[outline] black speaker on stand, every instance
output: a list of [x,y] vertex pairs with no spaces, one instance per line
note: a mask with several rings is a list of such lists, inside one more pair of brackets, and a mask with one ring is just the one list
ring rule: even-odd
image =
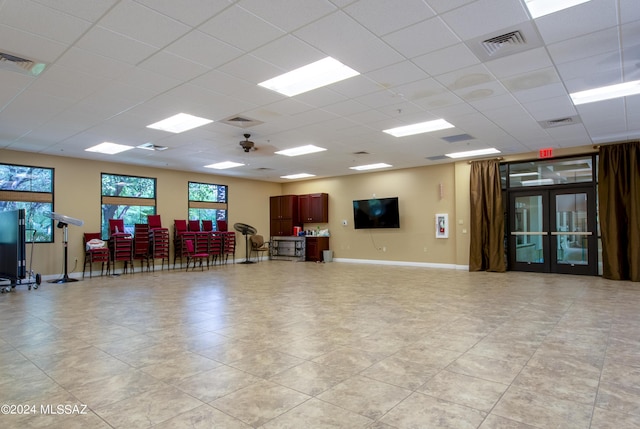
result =
[[53,212],[49,212],[44,214],[50,218],[58,221],[57,227],[63,229],[64,262],[64,273],[62,278],[47,281],[50,283],[55,283],[59,284],[79,281],[76,279],[70,278],[68,274],[68,223],[77,226],[81,226],[85,223],[81,220],[62,215]]

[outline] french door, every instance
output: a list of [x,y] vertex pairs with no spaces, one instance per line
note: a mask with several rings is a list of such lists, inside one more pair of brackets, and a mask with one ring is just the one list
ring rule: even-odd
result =
[[509,202],[509,269],[524,271],[591,275],[597,275],[597,246],[595,193],[592,185],[552,189],[515,191],[510,193]]

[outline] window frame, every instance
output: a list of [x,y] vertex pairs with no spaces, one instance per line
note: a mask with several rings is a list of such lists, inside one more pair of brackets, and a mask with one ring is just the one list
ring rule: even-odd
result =
[[[0,162],[0,168],[5,167],[9,168],[14,167],[28,169],[32,169],[45,170],[50,172],[49,191],[11,190],[0,189],[0,202],[15,203],[25,204],[27,210],[26,214],[27,224],[27,235],[30,230],[36,233],[30,237],[26,237],[26,242],[43,243],[55,243],[54,220],[50,218],[49,222],[48,233],[44,235],[41,232],[39,236],[38,231],[31,228],[29,224],[35,215],[30,206],[41,203],[50,204],[50,212],[54,212],[55,193],[54,195],[55,185],[55,169],[49,167],[8,163]],[[40,241],[40,237],[46,238]]]
[[[101,215],[101,231],[103,239],[108,239],[108,221],[105,217],[105,206],[109,205],[118,207],[122,206],[137,207],[153,207],[153,212],[150,214],[156,214],[157,208],[157,178],[131,175],[110,173],[102,172],[100,176],[100,187],[101,203],[100,207]],[[127,178],[149,180],[153,181],[153,197],[137,197],[113,195],[105,195],[103,187],[104,177],[109,176],[119,178]],[[110,219],[116,219],[114,216]]]
[[[196,210],[200,209],[209,210],[216,210],[216,215],[220,210],[224,211],[225,215],[224,219],[211,219],[213,222],[213,229],[217,231],[217,220],[228,220],[228,197],[229,187],[226,185],[196,181],[188,181],[187,186],[188,208],[189,219],[191,218],[190,213],[192,209]],[[224,201],[205,201],[191,198],[191,184],[211,186],[222,187],[225,189],[224,196]],[[198,219],[191,219],[194,220],[210,220],[207,218],[200,218]],[[216,190],[216,196],[218,193]]]

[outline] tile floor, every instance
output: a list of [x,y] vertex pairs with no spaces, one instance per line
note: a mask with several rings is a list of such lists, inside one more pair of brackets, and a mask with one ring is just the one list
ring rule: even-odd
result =
[[517,428],[640,428],[640,284],[587,277],[517,273],[500,274],[333,262],[326,264],[269,261],[252,265],[230,264],[196,272],[170,271],[100,277],[64,285],[44,284],[37,290],[27,291],[25,285],[0,297],[0,404],[4,404],[0,421],[1,428],[262,428],[266,429],[365,428]]

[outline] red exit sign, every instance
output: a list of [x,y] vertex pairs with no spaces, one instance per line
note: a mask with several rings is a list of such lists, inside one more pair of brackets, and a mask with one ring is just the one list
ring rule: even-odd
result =
[[539,158],[552,158],[553,156],[553,148],[544,148],[539,150]]

